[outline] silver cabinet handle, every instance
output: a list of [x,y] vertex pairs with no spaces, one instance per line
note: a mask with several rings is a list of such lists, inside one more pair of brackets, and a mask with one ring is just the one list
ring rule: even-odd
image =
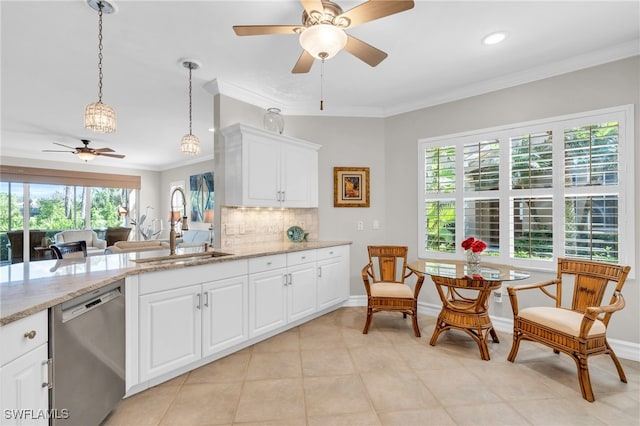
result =
[[281,201],[285,201],[286,197],[285,196],[285,191],[281,191],[282,195],[282,197]]
[[288,281],[289,285],[292,285],[292,274],[291,273],[287,274],[288,276]]
[[197,300],[196,309],[201,309],[201,295],[199,292],[197,295]]
[[317,275],[318,277],[322,277],[322,267],[318,267],[317,270]]
[[52,372],[53,367],[52,363],[52,359],[46,359],[48,360],[42,362],[42,367],[46,366],[46,382],[44,378],[43,379],[41,387],[44,388],[52,389],[53,388],[52,377],[53,377]]
[[209,307],[209,298],[208,294],[209,295],[208,291],[204,293],[205,295],[205,300],[204,305],[205,307]]
[[289,274],[283,274],[283,285],[286,286],[288,285],[288,280],[287,275]]

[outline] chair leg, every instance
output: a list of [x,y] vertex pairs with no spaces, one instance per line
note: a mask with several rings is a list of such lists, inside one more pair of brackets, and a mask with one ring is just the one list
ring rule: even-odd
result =
[[591,403],[595,400],[591,385],[589,371],[586,357],[580,357],[575,359],[577,364],[578,372],[578,376],[579,384],[581,389],[582,397]]
[[417,318],[417,314],[415,311],[412,316],[412,321],[415,337],[420,338],[421,336],[421,335],[418,324]]
[[608,352],[612,359],[615,365],[619,375],[621,381],[627,384],[627,380],[625,374],[621,365],[617,357],[614,352],[611,348],[608,343],[608,341],[605,341],[608,351]]
[[491,328],[490,330],[490,334],[494,343],[500,343],[499,339],[496,332],[494,328]]
[[518,352],[521,339],[522,335],[521,332],[518,331],[514,329],[512,347],[509,354],[507,358],[508,361],[513,362],[514,362]]
[[439,316],[434,331],[430,340],[430,344],[431,346],[435,346],[439,335],[443,330],[443,328],[445,325],[442,320],[440,314]]
[[406,319],[407,317],[407,313],[405,312],[403,312],[403,318]]
[[372,310],[371,308],[367,308],[367,316],[364,328],[363,330],[363,334],[367,334],[371,323],[372,317]]
[[477,338],[475,339],[477,342],[480,352],[481,359],[486,361],[490,360],[490,357],[486,340],[485,336],[482,331],[483,330],[478,330],[476,334]]

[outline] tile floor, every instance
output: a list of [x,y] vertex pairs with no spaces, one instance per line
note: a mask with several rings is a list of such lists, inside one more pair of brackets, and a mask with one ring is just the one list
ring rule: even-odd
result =
[[361,333],[365,317],[365,308],[343,308],[124,400],[106,421],[108,425],[444,425],[640,425],[640,363],[621,360],[628,380],[627,384],[620,382],[613,364],[607,356],[592,357],[590,361],[591,378],[596,400],[591,404],[581,398],[574,362],[565,355],[558,355],[532,342],[522,342],[515,364],[505,361],[511,345],[511,335],[499,332],[500,344],[489,343],[491,361],[482,361],[475,343],[466,334],[456,331],[445,331],[434,348],[428,344],[435,322],[434,317],[420,316],[421,339],[414,338],[409,320],[404,320],[400,314],[380,313],[375,315],[368,336]]

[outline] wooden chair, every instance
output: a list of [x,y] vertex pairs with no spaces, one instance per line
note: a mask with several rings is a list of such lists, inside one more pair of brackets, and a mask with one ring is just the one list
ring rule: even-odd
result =
[[443,305],[438,317],[435,329],[430,341],[430,346],[435,346],[440,333],[449,329],[455,329],[463,331],[473,338],[476,342],[480,351],[481,360],[490,360],[486,337],[489,333],[496,344],[500,342],[494,329],[488,313],[488,300],[492,291],[501,287],[501,282],[467,278],[451,278],[433,275],[431,277],[435,285]]
[[[623,308],[625,304],[621,291],[631,267],[585,260],[558,258],[557,279],[536,284],[507,288],[514,316],[513,344],[508,357],[509,362],[514,362],[521,340],[528,340],[540,343],[549,347],[556,353],[562,352],[570,356],[576,363],[579,382],[583,398],[591,402],[595,400],[591,385],[587,360],[592,355],[609,354],[614,363],[621,381],[626,383],[627,380],[620,363],[606,339],[606,329],[613,313]],[[518,306],[517,292],[530,289],[539,289],[547,296],[555,301],[555,306],[539,307],[531,307],[520,310]],[[570,307],[562,307],[562,291],[563,277],[573,276],[573,295]],[[600,306],[608,286],[612,294],[609,305]]]
[[[389,311],[402,312],[405,319],[409,314],[412,318],[414,334],[417,338],[421,336],[417,320],[417,300],[425,277],[412,271],[407,266],[408,246],[368,246],[369,263],[362,270],[362,276],[368,299],[366,323],[362,334],[367,334],[370,326],[373,314],[380,311]],[[412,275],[416,275],[417,280],[413,291],[404,281]]]
[[117,242],[122,241],[127,241],[131,232],[132,228],[128,227],[108,227],[105,232],[105,238],[107,247],[112,246]]
[[[24,233],[23,229],[18,231],[7,231],[7,237],[9,241],[8,247],[10,254],[9,256],[11,263],[20,263],[24,261],[23,256],[23,243]],[[46,232],[38,230],[29,230],[30,260],[35,260],[37,256],[35,248],[42,245],[42,241],[46,236]]]
[[58,259],[76,258],[83,257],[87,257],[87,250],[86,241],[82,240],[81,241],[53,244],[51,248]]

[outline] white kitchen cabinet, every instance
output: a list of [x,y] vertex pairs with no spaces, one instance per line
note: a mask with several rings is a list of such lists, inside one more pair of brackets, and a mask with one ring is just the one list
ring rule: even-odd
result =
[[249,334],[250,338],[284,326],[287,321],[286,288],[287,280],[286,255],[272,255],[249,260]]
[[336,246],[317,250],[317,297],[318,311],[344,301],[349,297],[349,253],[348,246]]
[[250,127],[242,124],[235,124],[221,130],[225,140],[225,204],[232,206],[273,207],[286,207],[305,208],[318,207],[318,152],[320,145]]
[[248,331],[248,277],[244,275],[223,280],[219,280],[203,285],[203,301],[202,358],[222,350],[243,342],[249,338]]
[[289,323],[311,315],[316,312],[316,250],[309,250],[280,255],[268,256],[250,260],[250,271],[256,271],[249,274],[250,326],[250,337],[254,337],[272,330],[278,329]]
[[[206,265],[183,269],[141,274],[139,281],[139,367],[139,381],[144,382],[198,361],[202,358],[247,339],[247,261],[242,260],[233,262],[224,262],[214,265]],[[210,280],[212,276],[220,279]]]
[[201,285],[187,287],[140,296],[140,318],[140,379],[144,381],[201,359]]
[[48,325],[47,312],[46,310],[9,324],[0,328],[0,345],[2,349],[0,357],[0,404],[2,420],[1,425],[48,425],[47,415],[49,406],[48,395],[49,374],[48,367]]

